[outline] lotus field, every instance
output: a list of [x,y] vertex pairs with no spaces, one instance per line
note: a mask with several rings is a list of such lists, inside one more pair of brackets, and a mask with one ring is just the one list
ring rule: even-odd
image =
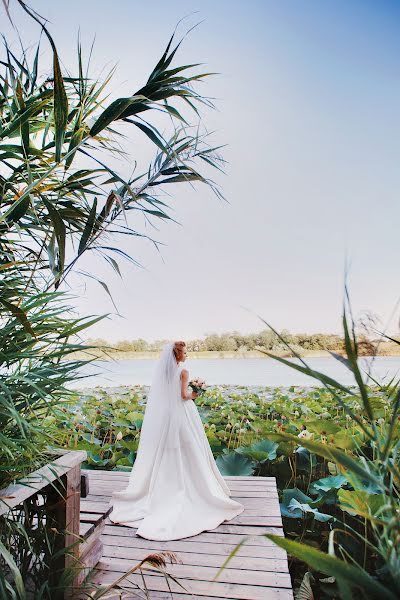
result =
[[[389,430],[391,434],[389,453],[393,467],[400,438],[400,422],[398,416],[393,420],[393,387],[361,386],[368,396],[368,412],[355,388],[332,391],[325,387],[289,388],[214,386],[196,400],[209,441],[220,470],[225,475],[264,475],[277,477],[286,537],[282,542],[291,553],[291,569],[295,582],[308,598],[343,597],[343,580],[322,575],[335,573],[335,565],[321,566],[321,557],[326,557],[357,572],[347,576],[361,575],[387,593],[383,597],[391,598],[399,568],[396,546],[400,541],[398,514],[400,507],[395,478],[388,473],[379,473],[379,454],[383,449],[371,437],[371,429],[382,443]],[[121,386],[117,388],[96,388],[79,392],[47,419],[47,428],[67,448],[88,450],[88,468],[115,469],[131,469],[135,459],[148,389],[144,386]],[[307,562],[313,569],[308,572],[303,562]],[[318,578],[315,571],[323,572]],[[312,554],[308,558],[304,549]]]

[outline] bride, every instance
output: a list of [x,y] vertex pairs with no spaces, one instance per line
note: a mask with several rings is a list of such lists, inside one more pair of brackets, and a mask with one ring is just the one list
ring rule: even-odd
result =
[[136,459],[130,475],[128,486],[124,491],[114,493],[112,499],[113,508],[110,517],[111,522],[137,528],[137,535],[152,540],[173,540],[192,536],[215,528],[224,521],[233,519],[245,509],[242,505],[230,498],[229,490],[215,463],[198,411],[193,401],[197,395],[188,388],[189,375],[183,364],[187,355],[185,341],[165,344],[157,365],[148,397]]

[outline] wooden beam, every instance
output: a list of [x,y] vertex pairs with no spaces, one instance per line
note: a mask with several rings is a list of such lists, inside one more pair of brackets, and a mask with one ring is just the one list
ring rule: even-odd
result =
[[25,477],[20,479],[17,483],[0,490],[0,516],[6,513],[11,509],[17,506],[33,495],[61,477],[72,468],[82,463],[86,458],[88,454],[84,451],[72,451],[67,453],[63,452],[61,457],[55,459],[43,467],[37,470]]

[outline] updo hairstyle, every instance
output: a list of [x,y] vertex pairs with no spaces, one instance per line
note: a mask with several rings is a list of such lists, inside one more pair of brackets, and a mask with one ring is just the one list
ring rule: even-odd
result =
[[183,358],[183,354],[184,350],[186,347],[186,343],[183,341],[177,341],[174,343],[173,352],[177,362],[180,362]]

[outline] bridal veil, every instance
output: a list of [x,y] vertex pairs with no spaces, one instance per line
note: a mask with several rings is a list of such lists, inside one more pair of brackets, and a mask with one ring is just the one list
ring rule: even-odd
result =
[[137,455],[130,476],[128,486],[124,491],[114,493],[112,500],[113,508],[110,518],[112,522],[138,528],[137,534],[148,539],[167,540],[184,538],[218,526],[222,521],[231,519],[243,511],[243,506],[229,497],[229,490],[216,465],[196,406],[191,400],[186,401],[181,398],[180,374],[182,369],[176,361],[173,343],[169,343],[163,349],[156,367],[148,396]]

